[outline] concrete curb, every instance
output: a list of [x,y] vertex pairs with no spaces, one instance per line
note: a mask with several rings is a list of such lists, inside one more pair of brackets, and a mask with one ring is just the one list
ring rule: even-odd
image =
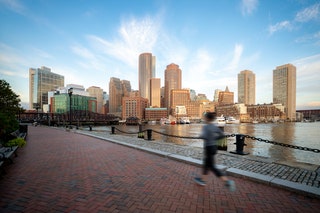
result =
[[[312,197],[320,198],[320,188],[313,187],[281,179],[270,176],[238,169],[236,168],[227,168],[227,166],[221,165],[217,165],[217,168],[221,170],[225,170],[229,176],[239,177],[251,180],[265,184],[285,189],[290,191],[297,192],[304,195]],[[193,165],[201,167],[202,165],[202,161],[193,158],[180,155],[173,153],[165,152],[135,145],[112,139],[81,132],[76,132],[76,133],[96,138],[125,146],[154,154],[175,160],[187,163]]]

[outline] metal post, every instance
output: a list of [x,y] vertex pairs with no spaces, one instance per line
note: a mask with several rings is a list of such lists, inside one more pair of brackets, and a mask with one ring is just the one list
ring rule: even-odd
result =
[[244,146],[246,146],[245,141],[245,135],[239,134],[237,134],[236,137],[236,149],[235,151],[231,151],[231,153],[242,155],[246,155],[250,153],[247,152],[244,152],[243,149]]
[[71,127],[72,123],[72,110],[71,106],[72,102],[72,98],[73,88],[69,88],[68,91],[69,97],[70,97],[69,112],[69,128],[72,129],[72,125]]
[[152,129],[147,129],[147,138],[148,140],[152,140]]
[[115,134],[115,127],[113,125],[111,128],[111,134]]

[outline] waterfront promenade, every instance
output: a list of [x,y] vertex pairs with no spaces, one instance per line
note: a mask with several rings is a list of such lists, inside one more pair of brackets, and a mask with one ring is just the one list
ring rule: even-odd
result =
[[[227,167],[232,179],[236,182],[237,188],[236,192],[229,192],[222,182],[212,175],[206,187],[197,186],[193,181],[193,177],[201,171],[197,159],[190,157],[199,151],[185,151],[179,146],[171,145],[171,150],[166,144],[155,141],[146,141],[136,138],[136,134],[131,137],[120,135],[110,135],[110,132],[95,132],[59,129],[44,127],[29,127],[27,142],[27,146],[18,150],[18,157],[14,159],[14,164],[9,165],[5,168],[7,172],[0,181],[0,212],[318,212],[320,208],[319,198],[307,196],[303,193],[268,185],[263,182],[261,177],[261,182],[254,181],[247,179],[244,170],[234,167]],[[235,157],[232,164],[237,165],[237,159],[245,166],[240,157]],[[138,148],[138,143],[146,143],[153,146],[142,146]],[[314,186],[309,189],[320,189]],[[126,143],[121,146],[117,143]],[[225,157],[227,163],[229,157]],[[176,149],[175,154],[171,151]]]

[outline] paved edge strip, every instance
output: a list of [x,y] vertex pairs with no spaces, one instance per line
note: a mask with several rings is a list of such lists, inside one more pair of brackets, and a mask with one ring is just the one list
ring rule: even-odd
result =
[[[274,186],[299,193],[304,195],[313,197],[320,198],[320,188],[313,187],[277,178],[270,176],[238,169],[236,168],[227,168],[227,166],[221,165],[216,165],[218,169],[226,171],[228,175],[245,178],[251,180],[269,185]],[[107,138],[102,137],[90,134],[81,132],[75,132],[76,134],[80,134],[96,138],[118,144],[133,148],[161,156],[171,159],[187,163],[193,165],[198,166],[202,166],[202,161],[193,158],[180,155],[176,154],[153,149],[139,146],[123,142],[118,140]]]

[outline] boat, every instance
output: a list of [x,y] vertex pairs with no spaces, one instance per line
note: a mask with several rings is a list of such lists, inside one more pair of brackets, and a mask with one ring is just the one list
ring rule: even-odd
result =
[[252,123],[255,124],[259,123],[259,121],[257,120],[253,120]]
[[235,118],[231,116],[227,118],[226,123],[229,124],[236,124],[240,123],[240,120],[235,119]]
[[153,125],[157,124],[156,123],[156,121],[154,120],[150,121],[148,121],[148,124]]
[[189,118],[185,117],[182,117],[177,120],[177,124],[190,124],[190,122]]
[[226,121],[224,117],[222,116],[218,117],[216,117],[216,118],[213,123],[214,123],[219,127],[224,127],[226,123]]
[[170,124],[171,123],[169,119],[164,117],[160,119],[160,124],[162,125],[166,124]]

